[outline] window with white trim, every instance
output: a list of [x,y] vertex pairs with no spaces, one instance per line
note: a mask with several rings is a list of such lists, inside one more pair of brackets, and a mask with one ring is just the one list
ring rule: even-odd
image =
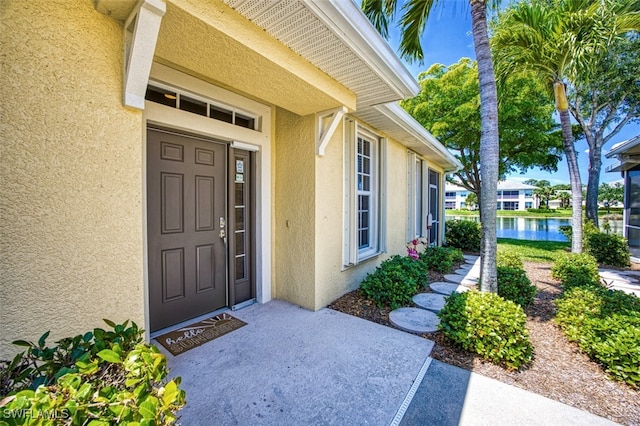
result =
[[344,229],[343,260],[345,266],[354,265],[361,261],[379,254],[385,250],[384,231],[384,201],[383,180],[385,148],[384,141],[381,137],[357,124],[352,119],[345,119],[344,157],[345,161],[344,170],[345,174],[344,187]]
[[[427,168],[425,162],[413,152],[408,152],[407,175],[408,188],[407,189],[407,199],[408,203],[407,210],[408,215],[407,220],[407,230],[406,237],[407,241],[411,241],[412,239],[426,236],[427,204],[427,198],[426,194],[427,188]],[[452,196],[455,198],[455,191]]]

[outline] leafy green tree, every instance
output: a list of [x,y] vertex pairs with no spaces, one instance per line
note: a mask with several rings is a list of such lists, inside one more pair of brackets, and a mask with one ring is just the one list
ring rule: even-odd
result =
[[476,207],[478,203],[478,198],[476,193],[474,192],[470,192],[467,196],[465,200],[465,202],[467,209],[471,210],[475,210]]
[[617,182],[611,185],[607,183],[600,184],[598,194],[598,201],[602,202],[605,206],[609,215],[610,209],[611,204],[618,202],[623,202],[624,198],[624,187],[621,183]]
[[[497,206],[497,186],[499,170],[498,102],[492,55],[490,47],[487,24],[487,7],[498,10],[501,0],[470,0],[472,29],[476,57],[478,64],[478,73],[480,93],[481,129],[480,151],[481,171],[483,184],[481,190],[480,198],[483,208],[480,212],[482,232],[481,261],[481,291],[497,292],[497,230],[496,226]],[[420,41],[427,20],[431,11],[438,0],[404,0],[399,5],[398,0],[363,0],[361,6],[366,15],[383,36],[388,37],[388,26],[397,9],[401,11],[400,21],[401,33],[400,52],[403,57],[412,60],[422,61],[424,57]]]
[[[478,108],[480,102],[476,62],[463,57],[458,63],[446,67],[436,63],[418,77],[422,90],[416,97],[402,102],[402,106],[447,147],[463,164],[464,168],[449,175],[449,180],[479,195],[481,188],[480,148],[481,120]],[[502,180],[507,174],[519,171],[523,173],[530,167],[536,166],[549,171],[555,171],[562,154],[562,140],[553,130],[558,127],[552,116],[554,110],[548,99],[545,87],[537,80],[525,74],[511,76],[504,84],[498,86],[499,104],[500,149],[499,174]],[[480,213],[484,206],[480,203]]]
[[578,82],[569,92],[569,107],[572,115],[582,128],[589,148],[589,163],[585,209],[587,218],[598,224],[599,181],[602,165],[602,147],[619,133],[624,126],[632,122],[640,122],[640,42],[640,37],[637,33],[628,37],[618,39],[597,64],[597,72]]

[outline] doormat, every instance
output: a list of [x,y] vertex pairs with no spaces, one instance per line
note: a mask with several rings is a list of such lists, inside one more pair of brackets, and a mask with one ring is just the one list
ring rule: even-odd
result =
[[221,314],[181,328],[177,330],[164,334],[155,338],[158,342],[168,350],[171,354],[175,356],[187,351],[244,326],[246,323],[226,313]]

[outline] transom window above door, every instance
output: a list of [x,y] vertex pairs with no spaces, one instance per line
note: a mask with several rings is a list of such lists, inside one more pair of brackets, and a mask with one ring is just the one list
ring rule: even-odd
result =
[[261,131],[261,117],[217,101],[190,94],[163,84],[155,82],[151,82],[147,88],[145,99],[149,101],[203,116],[216,120],[257,131]]

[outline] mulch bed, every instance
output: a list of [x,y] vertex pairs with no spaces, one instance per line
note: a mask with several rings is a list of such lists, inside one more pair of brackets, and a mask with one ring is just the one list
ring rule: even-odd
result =
[[[484,361],[476,355],[463,350],[445,340],[440,332],[421,335],[437,343],[430,355],[435,359],[484,375],[609,419],[622,424],[640,426],[640,392],[623,383],[611,381],[600,367],[581,352],[575,343],[570,343],[552,320],[555,315],[554,300],[562,293],[559,283],[551,278],[550,264],[524,263],[528,278],[540,289],[533,305],[526,309],[527,324],[534,349],[534,360],[526,369],[515,372],[506,370],[489,362]],[[391,327],[388,317],[389,309],[378,309],[372,302],[361,295],[358,289],[334,301],[329,308]],[[442,275],[431,272],[429,282],[442,281]]]

